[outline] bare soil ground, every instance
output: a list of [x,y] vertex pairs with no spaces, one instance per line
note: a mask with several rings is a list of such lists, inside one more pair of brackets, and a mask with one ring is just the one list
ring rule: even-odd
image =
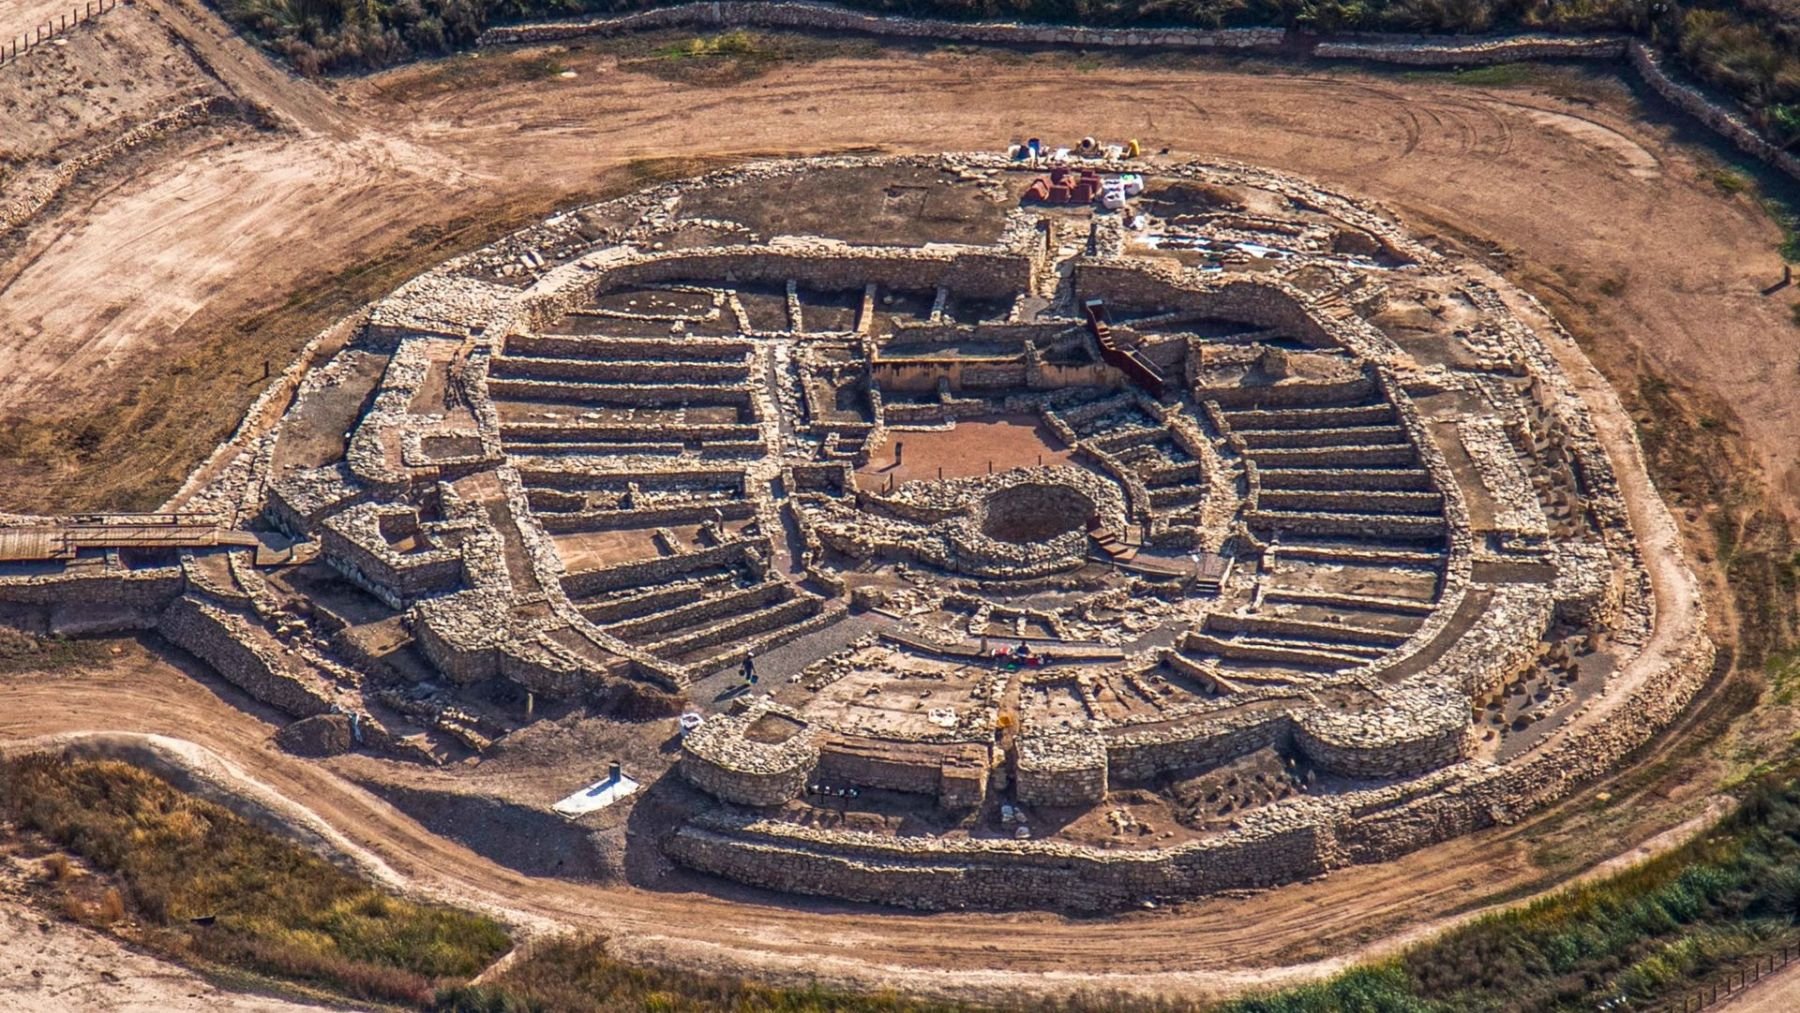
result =
[[[280,366],[325,323],[448,253],[570,202],[682,168],[685,160],[858,149],[927,151],[1001,145],[1014,136],[1136,135],[1152,151],[1272,164],[1385,202],[1422,230],[1489,241],[1526,282],[1581,309],[1606,367],[1643,363],[1705,387],[1736,408],[1751,444],[1788,502],[1800,498],[1800,469],[1782,451],[1800,431],[1800,408],[1786,394],[1800,361],[1787,301],[1758,294],[1779,275],[1778,231],[1749,196],[1721,193],[1709,157],[1666,143],[1681,129],[1642,122],[1640,100],[1613,78],[1545,70],[1536,87],[1478,90],[1442,76],[1387,77],[1271,65],[1249,75],[1193,59],[1105,60],[1078,76],[1082,101],[1068,102],[1067,55],[847,46],[843,58],[820,46],[741,81],[685,80],[623,43],[485,53],[315,86],[275,68],[188,0],[146,0],[107,27],[166,45],[172,28],[210,68],[198,76],[172,64],[165,87],[219,87],[270,110],[284,130],[219,127],[179,136],[128,178],[99,173],[0,259],[0,352],[14,365],[0,383],[0,418],[20,421],[0,450],[9,509],[154,503],[224,434],[263,384],[264,361]],[[0,104],[40,89],[0,74]]]
[[[7,120],[0,140],[0,184],[24,161],[62,152],[81,150],[86,144],[156,115],[172,103],[221,90],[191,53],[172,43],[141,11],[121,6],[63,36],[63,45],[45,44],[5,65],[0,77],[0,111]],[[8,0],[0,5],[0,45],[31,34],[34,27],[69,12],[72,4],[63,0]]]
[[874,487],[891,479],[895,484],[942,475],[946,478],[967,477],[1023,467],[1070,465],[1074,459],[1067,447],[1037,417],[1025,416],[959,422],[947,429],[919,431],[889,431],[885,444],[873,449],[870,462],[859,473],[858,483]]
[[741,222],[761,237],[780,235],[816,235],[858,244],[915,245],[927,242],[992,243],[999,238],[1007,207],[987,197],[973,184],[948,185],[943,173],[930,170],[858,167],[827,172],[801,178],[788,176],[699,191],[683,198],[675,211],[682,218],[725,219]]
[[[1749,197],[1717,186],[1712,155],[1670,142],[1688,134],[1611,77],[1542,70],[1524,87],[1480,90],[1441,75],[1383,76],[1276,65],[1247,68],[1183,58],[1085,59],[1077,75],[1068,56],[920,48],[818,47],[745,77],[685,77],[610,44],[484,54],[319,85],[292,78],[230,35],[193,0],[144,0],[109,17],[108,28],[169,55],[156,87],[221,89],[270,111],[278,129],[228,123],[183,133],[81,183],[24,233],[0,245],[0,510],[154,505],[230,430],[248,402],[314,332],[423,267],[560,206],[712,162],[764,154],[993,148],[1015,137],[1135,136],[1152,152],[1270,164],[1386,203],[1418,230],[1475,247],[1574,325],[1613,385],[1632,390],[1640,370],[1681,378],[1722,405],[1790,512],[1800,503],[1800,405],[1790,396],[1800,357],[1787,298],[1760,295],[1780,274],[1778,230]],[[273,728],[235,694],[134,648],[115,665],[0,681],[0,741],[63,733],[151,733],[189,738],[219,756],[242,781],[272,789],[422,890],[506,909],[528,924],[561,923],[614,934],[622,955],[866,986],[886,983],[937,992],[1124,987],[1199,995],[1324,972],[1487,904],[1531,893],[1711,809],[1713,785],[1754,758],[1754,742],[1713,746],[1744,702],[1741,682],[1714,691],[1646,764],[1533,820],[1454,841],[1398,861],[1246,898],[1221,898],[1092,926],[1043,914],[917,916],[790,900],[674,879],[652,889],[532,878],[435,834],[355,782],[368,772],[293,759],[270,744]],[[25,166],[73,156],[124,119],[84,109],[96,123],[20,150]],[[37,84],[0,67],[0,104],[37,102]],[[383,763],[380,777],[405,783],[407,768]],[[199,54],[204,70],[181,66],[177,52]]]

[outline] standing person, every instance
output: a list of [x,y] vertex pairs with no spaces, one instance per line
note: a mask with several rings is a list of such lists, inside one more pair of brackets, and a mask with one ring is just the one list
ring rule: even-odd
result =
[[757,683],[758,679],[755,669],[753,655],[747,653],[741,665],[741,672],[743,683],[746,688],[754,687]]

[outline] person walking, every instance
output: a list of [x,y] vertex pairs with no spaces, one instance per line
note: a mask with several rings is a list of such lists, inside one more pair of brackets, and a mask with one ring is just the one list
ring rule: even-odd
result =
[[741,665],[741,673],[743,684],[746,689],[753,687],[758,683],[758,677],[756,673],[753,655],[746,654]]

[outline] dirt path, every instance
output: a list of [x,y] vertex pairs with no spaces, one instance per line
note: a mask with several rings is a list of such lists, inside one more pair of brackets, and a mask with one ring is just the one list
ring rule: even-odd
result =
[[[1220,898],[1163,912],[1126,915],[1104,926],[1040,914],[899,914],[843,905],[773,902],[765,895],[732,889],[727,897],[540,879],[514,872],[428,831],[370,793],[322,766],[280,753],[269,740],[274,729],[232,691],[203,676],[197,688],[188,674],[134,647],[114,667],[62,677],[21,677],[0,683],[0,740],[12,749],[45,736],[68,736],[97,748],[150,750],[266,806],[360,861],[374,877],[432,896],[492,910],[533,932],[553,925],[594,929],[612,935],[618,952],[630,958],[864,988],[894,987],[937,995],[1064,993],[1078,989],[1197,997],[1317,977],[1432,934],[1473,915],[1478,898],[1530,885],[1532,873],[1520,827],[1479,834],[1386,865],[1345,870],[1319,881],[1238,899]],[[1683,841],[1717,815],[1720,804],[1711,801],[1694,817],[1589,873],[1595,876]]]
[[1736,996],[1709,1008],[1720,1013],[1788,1013],[1800,1007],[1800,961],[1781,969],[1753,984]]

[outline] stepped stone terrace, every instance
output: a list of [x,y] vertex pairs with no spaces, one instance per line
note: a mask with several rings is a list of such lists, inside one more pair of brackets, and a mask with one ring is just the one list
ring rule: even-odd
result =
[[219,528],[261,531],[258,550],[226,538],[144,550],[72,548],[65,558],[0,562],[0,600],[67,626],[76,600],[105,602],[112,625],[153,627],[295,719],[347,714],[364,746],[427,762],[489,750],[552,704],[700,713],[660,784],[681,816],[659,847],[681,866],[759,886],[925,908],[1043,906],[1095,911],[1318,875],[1502,820],[1601,772],[1678,711],[1709,667],[1711,646],[1697,635],[1640,685],[1620,682],[1656,625],[1649,581],[1608,449],[1548,343],[1513,312],[1524,296],[1415,240],[1376,208],[1273,172],[1222,164],[1095,164],[1146,175],[1145,191],[1124,211],[1020,202],[1037,172],[984,155],[759,163],[568,212],[418,278],[375,307],[357,341],[305,378],[280,424],[202,496]]

